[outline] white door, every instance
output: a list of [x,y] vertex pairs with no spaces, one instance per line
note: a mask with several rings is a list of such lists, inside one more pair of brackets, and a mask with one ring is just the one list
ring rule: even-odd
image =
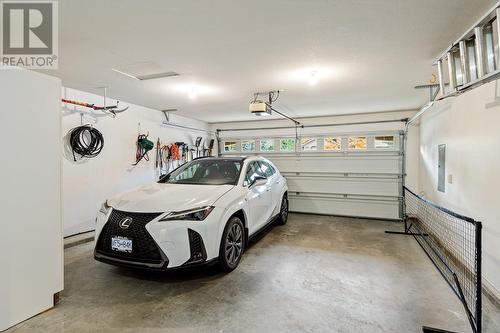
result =
[[[288,182],[289,211],[308,213],[387,219],[401,219],[402,149],[402,133],[398,130],[382,131],[320,134],[311,134],[299,136],[297,141],[294,136],[280,136],[252,137],[222,138],[222,145],[229,141],[238,151],[226,152],[222,154],[252,154],[261,155],[271,160]],[[253,147],[253,152],[245,150],[246,147]]]
[[246,177],[246,181],[248,185],[248,192],[246,198],[248,202],[250,219],[249,220],[249,233],[251,234],[257,230],[266,223],[269,218],[269,204],[272,198],[270,188],[270,184],[269,180],[263,185],[251,185],[257,176],[263,176],[262,172],[257,161],[253,162],[250,162],[247,167]]

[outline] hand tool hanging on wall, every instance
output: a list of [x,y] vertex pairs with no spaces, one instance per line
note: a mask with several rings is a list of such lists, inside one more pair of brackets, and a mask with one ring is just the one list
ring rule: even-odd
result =
[[132,165],[136,165],[143,159],[149,162],[149,159],[148,152],[154,148],[154,143],[146,138],[149,136],[147,135],[142,134],[138,135],[136,146],[137,144],[136,157],[136,162]]
[[201,156],[200,153],[200,147],[202,139],[202,137],[197,137],[195,142],[196,150],[196,157],[200,157]]
[[83,125],[72,129],[69,133],[69,143],[71,147],[73,155],[74,160],[76,163],[77,159],[75,153],[81,156],[81,158],[92,158],[97,156],[101,151],[103,147],[104,143],[103,135],[98,130],[94,128],[90,125]]
[[[181,151],[178,145],[174,143],[171,146],[171,152],[172,168],[176,168],[175,167],[180,165],[181,163],[182,156],[181,155]],[[174,162],[176,161],[177,163]]]
[[190,160],[190,149],[188,144],[186,142],[183,147],[184,157],[184,162],[189,162]]
[[170,148],[172,160],[180,160],[181,158],[180,151],[178,145],[174,143],[174,144],[171,145],[171,150]]
[[170,147],[167,145],[163,145],[161,149],[162,149],[162,155],[163,161],[165,168],[166,173],[169,173],[170,171],[171,157]]
[[163,162],[161,144],[159,137],[157,140],[156,147],[155,169],[160,169],[160,172],[163,167]]
[[178,148],[179,153],[180,157],[179,159],[180,163],[184,163],[186,160],[186,147],[187,145],[183,142],[175,142],[175,144]]
[[208,156],[212,156],[212,154],[214,143],[214,139],[211,139],[207,150]]

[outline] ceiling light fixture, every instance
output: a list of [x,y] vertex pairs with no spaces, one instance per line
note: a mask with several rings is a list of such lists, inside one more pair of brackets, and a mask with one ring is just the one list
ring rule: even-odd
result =
[[301,84],[306,84],[312,87],[317,85],[321,82],[338,76],[340,71],[336,68],[325,66],[310,66],[308,67],[300,68],[289,72],[288,76],[290,80],[294,81]]
[[310,86],[314,86],[317,85],[318,81],[318,73],[315,69],[314,71],[311,71],[308,82]]
[[172,87],[176,91],[187,95],[189,99],[194,100],[203,95],[210,95],[216,92],[214,88],[209,86],[191,83],[189,84],[179,84]]
[[195,86],[191,87],[191,88],[189,92],[189,98],[192,99],[196,99],[198,95],[197,91]]

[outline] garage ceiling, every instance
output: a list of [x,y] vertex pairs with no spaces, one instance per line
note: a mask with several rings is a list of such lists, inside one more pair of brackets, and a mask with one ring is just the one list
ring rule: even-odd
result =
[[[433,59],[496,1],[444,0],[390,0],[312,1],[308,0],[238,1],[208,1],[60,0],[60,63],[55,75],[61,77],[65,86],[97,93],[96,87],[107,86],[111,97],[157,109],[179,108],[179,114],[211,122],[256,119],[248,113],[248,104],[253,92],[274,89],[285,89],[279,101],[279,107],[291,115],[302,117],[418,108],[427,100],[428,92],[413,90],[414,85],[428,82],[434,69],[431,65]],[[172,71],[180,75],[148,80],[136,80],[112,70],[142,67],[167,72]],[[318,83],[312,87],[309,82],[312,71],[316,73]]]

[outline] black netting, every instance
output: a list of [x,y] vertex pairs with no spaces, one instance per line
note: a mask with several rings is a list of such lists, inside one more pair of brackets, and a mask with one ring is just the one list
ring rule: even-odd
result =
[[405,207],[408,230],[414,233],[416,239],[442,274],[458,297],[464,302],[474,331],[480,332],[481,322],[481,283],[480,279],[481,251],[481,223],[438,206],[417,195],[405,188]]

